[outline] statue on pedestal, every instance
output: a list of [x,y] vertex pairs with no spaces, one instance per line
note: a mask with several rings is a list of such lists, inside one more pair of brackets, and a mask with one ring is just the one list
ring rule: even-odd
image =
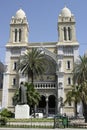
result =
[[27,89],[24,85],[23,82],[21,82],[19,90],[19,102],[22,106],[22,104],[27,104],[27,94],[26,96]]
[[15,118],[18,119],[24,119],[29,118],[30,108],[28,104],[27,103],[27,87],[25,86],[24,85],[22,81],[19,88],[18,101],[18,103],[16,103],[15,108]]

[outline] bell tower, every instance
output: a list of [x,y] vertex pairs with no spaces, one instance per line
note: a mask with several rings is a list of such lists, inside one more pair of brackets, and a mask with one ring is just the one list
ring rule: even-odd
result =
[[75,18],[73,14],[71,12],[67,7],[64,7],[61,12],[58,19],[58,32],[59,42],[75,42],[76,40],[76,35],[75,22]]
[[[6,67],[6,72],[4,74],[3,90],[2,105],[3,108],[7,108],[7,107],[9,108],[10,106],[13,107],[12,102],[12,100],[9,100],[9,97],[13,96],[14,91],[17,88],[15,87],[19,87],[19,79],[17,75],[17,73],[15,69],[16,69],[17,63],[19,56],[23,54],[26,50],[28,46],[28,34],[29,30],[28,23],[25,13],[22,9],[19,9],[16,13],[16,15],[14,16],[12,16],[10,23],[10,34],[9,41],[6,45],[6,49],[5,64],[7,68]],[[13,91],[9,91],[10,89],[13,90]],[[6,85],[7,83],[7,87]]]
[[28,32],[29,30],[28,23],[25,13],[22,9],[19,9],[16,13],[16,14],[14,17],[13,15],[10,23],[10,34],[9,43],[15,44],[16,43],[22,43],[20,44],[24,43],[28,43]]
[[[73,78],[72,74],[73,70],[74,62],[76,62],[79,56],[79,44],[76,37],[75,17],[74,16],[71,12],[67,7],[64,7],[61,11],[61,13],[59,14],[57,27],[58,31],[58,36],[59,40],[58,38],[57,48],[58,64],[59,69],[57,73],[57,75],[58,81],[57,79],[58,84],[58,88],[57,93],[58,99],[62,99],[63,103],[66,97],[67,91],[69,91],[70,90],[72,85],[73,85]],[[58,110],[63,111],[63,113],[67,113],[68,115],[68,109],[67,111],[66,108],[66,104],[65,106],[61,106],[61,102],[58,102]],[[73,108],[74,111],[74,106],[70,106],[69,107],[70,103],[67,107],[69,109],[71,107]],[[72,112],[71,113],[72,115]]]

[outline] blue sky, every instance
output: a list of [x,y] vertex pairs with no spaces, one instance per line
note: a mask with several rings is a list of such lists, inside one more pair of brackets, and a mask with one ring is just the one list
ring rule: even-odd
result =
[[11,17],[15,15],[17,10],[21,8],[25,11],[28,20],[29,26],[29,42],[43,42],[58,41],[58,37],[57,26],[58,16],[64,6],[66,5],[71,11],[75,16],[76,22],[76,29],[77,39],[80,44],[80,55],[83,55],[84,53],[87,49],[87,0],[81,1],[83,0],[6,0],[1,0],[0,7],[0,62],[1,60],[4,64],[5,62],[5,46],[9,39],[10,26],[9,26],[11,18]]

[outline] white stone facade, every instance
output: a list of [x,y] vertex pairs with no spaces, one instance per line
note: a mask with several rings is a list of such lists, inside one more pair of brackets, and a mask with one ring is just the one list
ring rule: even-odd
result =
[[[50,73],[52,74],[46,73],[48,74],[43,76],[45,77],[41,79],[41,76],[39,79],[35,80],[35,86],[39,93],[45,97],[46,103],[46,110],[47,114],[51,112],[47,111],[48,108],[52,109],[52,106],[49,100],[51,100],[50,96],[52,96],[52,98],[56,98],[53,100],[57,103],[54,104],[54,108],[56,109],[55,113],[59,112],[58,111],[58,108],[61,109],[61,105],[60,107],[61,102],[58,100],[62,98],[63,102],[65,100],[67,91],[68,91],[72,88],[70,88],[73,83],[72,76],[73,65],[76,60],[78,59],[79,53],[79,43],[78,43],[76,38],[75,17],[67,7],[64,7],[59,15],[58,20],[58,27],[57,25],[58,33],[58,38],[59,40],[57,42],[33,43],[28,42],[28,37],[29,27],[27,19],[25,12],[21,9],[17,11],[15,16],[12,17],[10,24],[10,36],[9,41],[6,46],[6,62],[7,70],[4,74],[4,81],[3,92],[2,107],[8,108],[12,111],[14,107],[12,103],[12,98],[17,87],[19,87],[20,82],[22,81],[26,81],[28,77],[24,77],[20,75],[18,79],[17,75],[18,76],[14,68],[14,66],[16,63],[20,55],[24,54],[24,53],[28,47],[29,49],[33,47],[41,48],[44,50],[47,57],[48,58],[52,59],[54,63],[54,72]],[[70,106],[70,104],[65,104],[67,105],[63,106],[62,111],[64,113],[74,113],[74,107],[72,102]],[[49,65],[49,71],[52,70]],[[57,67],[56,65],[57,63]]]

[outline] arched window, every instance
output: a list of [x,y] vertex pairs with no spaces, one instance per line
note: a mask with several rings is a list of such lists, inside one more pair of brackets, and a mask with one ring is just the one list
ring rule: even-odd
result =
[[71,29],[72,28],[68,27],[68,39],[71,40]]
[[67,31],[65,26],[64,28],[64,39],[66,42],[67,38]]
[[17,68],[17,62],[14,62],[13,66],[13,70],[16,70]]
[[70,61],[67,61],[67,69],[70,69]]
[[17,42],[17,29],[15,29],[15,42]]
[[13,85],[16,85],[16,78],[13,78]]
[[19,43],[21,40],[21,29],[19,29]]
[[71,78],[69,76],[68,81],[68,85],[71,85]]

